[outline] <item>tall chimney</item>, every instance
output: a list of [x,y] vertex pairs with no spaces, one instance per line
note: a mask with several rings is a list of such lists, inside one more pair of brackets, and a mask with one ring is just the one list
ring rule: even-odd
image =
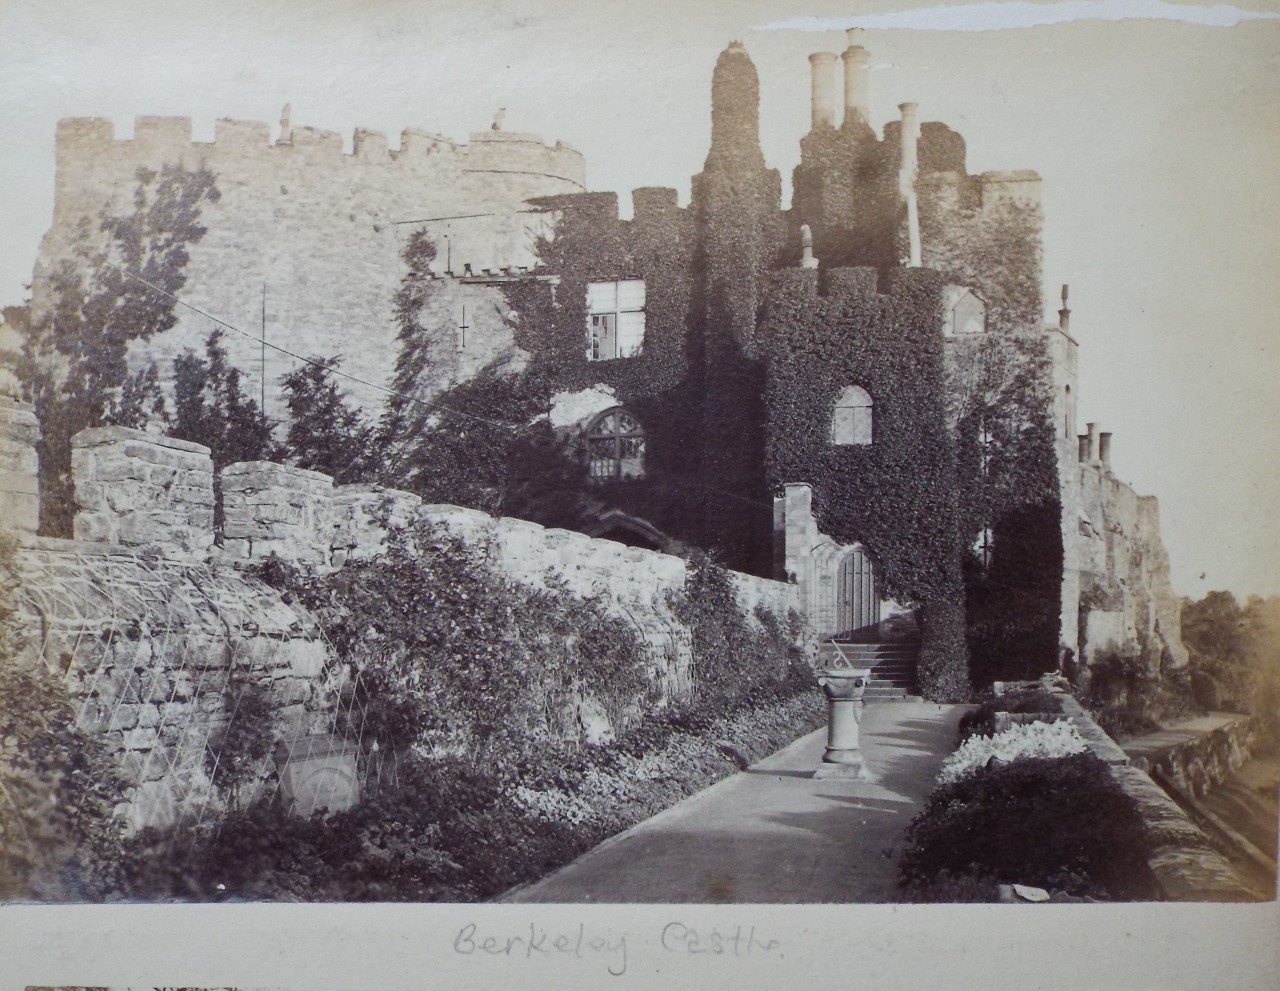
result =
[[1087,463],[1089,457],[1090,439],[1087,434],[1080,434],[1078,437],[1078,461],[1081,463]]
[[818,52],[810,55],[812,88],[812,128],[816,130],[822,126],[834,127],[836,112],[836,80],[835,65],[837,58],[836,53],[826,52]]
[[1088,463],[1095,464],[1099,461],[1098,444],[1098,436],[1096,423],[1091,422],[1086,424],[1088,444]]
[[1065,333],[1069,331],[1069,322],[1071,310],[1068,307],[1068,298],[1069,286],[1064,283],[1061,288],[1061,299],[1062,305],[1058,312],[1060,329]]
[[868,75],[869,53],[863,45],[865,32],[861,29],[851,28],[847,32],[849,46],[842,55],[844,70],[844,96],[845,100],[844,119],[846,123],[857,119],[869,124],[869,80]]
[[919,127],[917,116],[917,105],[913,103],[904,103],[899,106],[901,117],[900,191],[906,203],[909,246],[908,267],[919,268],[922,264],[922,251],[916,183],[918,168],[918,149]]
[[1099,459],[1104,468],[1110,470],[1111,448],[1111,444],[1112,432],[1101,432],[1099,435]]

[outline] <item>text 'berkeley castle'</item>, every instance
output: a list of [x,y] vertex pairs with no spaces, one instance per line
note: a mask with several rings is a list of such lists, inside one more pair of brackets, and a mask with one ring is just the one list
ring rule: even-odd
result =
[[[255,395],[264,378],[267,412],[284,416],[275,386],[302,356],[342,356],[351,396],[376,416],[391,385],[407,344],[396,314],[397,294],[413,287],[419,368],[412,396],[443,406],[414,429],[453,430],[448,408],[487,389],[536,397],[530,420],[545,420],[581,470],[575,498],[527,511],[532,521],[663,553],[703,547],[737,570],[783,583],[818,637],[908,643],[919,667],[899,687],[939,698],[957,696],[968,683],[1053,668],[1066,653],[1086,663],[1108,653],[1140,657],[1152,669],[1186,662],[1153,498],[1138,496],[1110,472],[1110,434],[1077,429],[1076,351],[1064,291],[1060,324],[1043,326],[1040,179],[1033,171],[967,173],[964,138],[942,123],[920,122],[913,103],[878,136],[868,122],[868,54],[855,31],[845,52],[812,55],[812,113],[788,210],[781,209],[781,176],[765,163],[758,137],[759,79],[744,46],[731,43],[713,69],[710,148],[684,208],[671,188],[634,190],[632,220],[621,220],[615,194],[587,192],[582,155],[569,146],[493,127],[462,143],[407,129],[394,150],[383,135],[358,129],[349,154],[339,134],[282,124],[274,143],[267,124],[220,120],[213,143],[192,142],[188,119],[138,118],[133,139],[116,140],[109,120],[64,120],[58,128],[55,215],[34,275],[33,313],[52,306],[52,273],[71,252],[84,219],[127,208],[139,167],[207,166],[220,194],[199,216],[207,234],[191,245],[177,326],[135,346],[131,364],[157,360],[162,382],[172,383],[174,357],[202,345],[214,318],[236,329],[223,343]],[[253,561],[272,553],[333,567],[338,498],[327,483],[282,469],[263,488],[308,489],[312,508],[277,526],[242,519],[245,468],[222,476],[228,510],[215,548],[211,516],[198,518],[197,552]],[[119,526],[109,495],[77,478],[77,537],[128,545],[156,542],[156,530]],[[156,495],[157,514],[189,511]]]

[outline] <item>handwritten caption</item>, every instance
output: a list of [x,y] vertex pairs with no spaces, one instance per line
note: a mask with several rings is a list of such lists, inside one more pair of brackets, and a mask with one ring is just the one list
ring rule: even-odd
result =
[[[620,977],[627,972],[630,934],[589,930],[584,922],[566,930],[548,929],[532,923],[518,930],[499,933],[483,932],[476,923],[468,923],[459,930],[453,941],[453,951],[462,956],[503,957],[511,959],[557,959],[598,960],[604,963],[609,974]],[[656,942],[661,951],[674,955],[782,958],[781,942],[758,933],[756,926],[715,927],[700,930],[679,922],[670,922],[661,928]]]

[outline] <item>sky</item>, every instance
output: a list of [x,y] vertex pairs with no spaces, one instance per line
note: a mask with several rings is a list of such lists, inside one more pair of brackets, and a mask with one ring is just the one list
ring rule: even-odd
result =
[[1280,594],[1280,335],[1280,0],[1248,0],[1235,7],[1128,0],[954,4],[780,0],[591,1],[281,0],[205,0],[198,4],[0,0],[0,305],[19,303],[53,208],[53,131],[60,117],[111,117],[118,137],[130,137],[134,115],[191,116],[196,140],[209,140],[220,116],[276,122],[288,101],[294,125],[338,129],[349,143],[356,126],[397,134],[411,126],[464,139],[506,108],[505,128],[562,140],[584,152],[589,189],[618,191],[625,214],[635,186],[675,186],[687,204],[690,176],[700,170],[709,139],[709,83],[716,56],[731,39],[743,40],[761,75],[761,140],[768,162],[784,174],[784,205],[809,119],[809,52],[843,51],[848,24],[867,27],[873,125],[897,118],[898,103],[917,102],[922,120],[946,121],[967,139],[969,172],[1031,167],[1044,177],[1046,316],[1056,310],[1059,285],[1071,284],[1072,332],[1080,344],[1080,417],[1113,432],[1113,471],[1141,493],[1158,495],[1175,590],[1195,598],[1214,588],[1247,594]]

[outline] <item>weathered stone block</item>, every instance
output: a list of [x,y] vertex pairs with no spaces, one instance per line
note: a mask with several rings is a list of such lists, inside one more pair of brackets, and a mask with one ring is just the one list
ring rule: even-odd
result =
[[156,744],[157,738],[153,728],[135,728],[123,732],[120,737],[123,747],[127,750],[149,750]]
[[110,718],[107,727],[108,732],[123,732],[137,727],[139,717],[137,705],[123,704],[116,707]]

